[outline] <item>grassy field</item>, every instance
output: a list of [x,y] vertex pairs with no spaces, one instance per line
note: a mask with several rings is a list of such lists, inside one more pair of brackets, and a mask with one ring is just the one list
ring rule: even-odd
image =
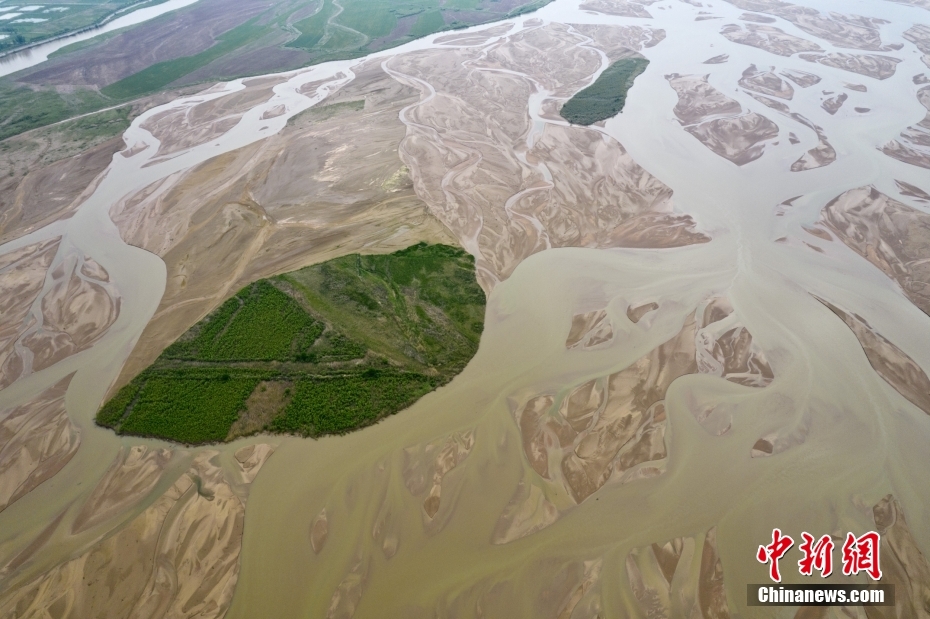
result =
[[[51,4],[35,3],[6,3],[9,7],[0,6],[0,14],[17,14],[13,17],[0,21],[0,35],[6,35],[0,42],[0,53],[24,44],[35,43],[94,26],[101,23],[116,12],[139,3],[139,0],[82,0],[78,2],[56,2]],[[138,7],[160,4],[166,0],[152,0]],[[23,8],[31,9],[24,12]]]
[[475,279],[473,257],[454,247],[420,244],[392,254],[372,256],[350,255],[249,285],[232,297],[166,349],[156,362],[124,387],[98,411],[97,423],[125,434],[162,438],[189,444],[216,442],[232,438],[230,430],[242,414],[252,417],[251,397],[269,381],[294,385],[283,392],[258,430],[313,436],[344,433],[375,422],[406,407],[458,374],[476,353],[483,328],[485,297]]
[[131,122],[134,112],[131,106],[125,106],[40,129],[31,133],[0,142],[0,175],[22,175],[34,167],[46,165],[77,154],[122,134]]
[[76,116],[101,109],[112,104],[108,99],[91,90],[77,90],[72,93],[61,93],[50,90],[36,90],[4,84],[0,88],[0,140],[16,135],[35,128],[49,125]]
[[572,124],[587,125],[610,118],[621,112],[624,106],[627,93],[633,85],[635,78],[647,69],[648,61],[644,58],[625,58],[619,60],[607,68],[592,85],[579,92],[564,105],[559,113]]
[[100,93],[113,100],[127,100],[164,89],[171,83],[250,42],[268,31],[266,27],[256,25],[254,19],[219,36],[216,43],[208,49],[198,54],[156,64],[103,88]]
[[[55,89],[36,84],[25,86],[16,82],[13,76],[0,79],[0,140],[79,115],[135,100],[168,89],[217,80],[225,80],[269,72],[267,66],[255,71],[246,61],[230,72],[228,59],[263,50],[273,54],[276,47],[281,45],[306,51],[304,66],[327,61],[360,57],[371,52],[393,47],[436,32],[495,21],[537,9],[552,0],[538,0],[520,5],[508,13],[502,11],[497,0],[340,0],[341,11],[331,0],[324,0],[317,12],[292,24],[291,15],[304,14],[317,0],[282,0],[250,20],[216,36],[211,46],[195,54],[154,63],[140,71],[97,89],[79,86],[73,89]],[[114,11],[132,4],[131,0],[89,0],[80,4],[68,5],[70,10],[43,14],[39,18],[60,21],[65,30],[95,22]],[[57,61],[79,63],[85,53],[91,57],[104,45],[114,44],[121,37],[131,35],[135,28],[148,28],[148,24],[140,24],[128,30],[110,33],[63,48],[53,55]],[[0,41],[0,51],[25,38],[20,31],[29,24],[6,24],[0,23],[0,35],[8,35]],[[297,62],[280,69],[291,69],[301,65]],[[196,24],[192,24],[193,36],[198,34]],[[198,71],[198,78],[192,81],[189,76]],[[59,5],[43,5],[42,11]],[[281,38],[294,37],[282,45]],[[155,5],[163,0],[151,0]]]

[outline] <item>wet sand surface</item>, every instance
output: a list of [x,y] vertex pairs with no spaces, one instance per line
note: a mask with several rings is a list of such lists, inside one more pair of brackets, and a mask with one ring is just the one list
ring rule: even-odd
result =
[[[930,433],[929,196],[922,134],[926,105],[920,3],[862,2],[851,8],[823,0],[700,2],[556,2],[529,17],[430,38],[362,59],[224,84],[143,113],[124,134],[125,147],[61,220],[9,219],[0,253],[0,617],[680,617],[806,617],[792,608],[771,612],[745,606],[745,584],[767,581],[754,552],[776,526],[793,534],[883,531],[882,567],[898,588],[897,607],[869,617],[920,617],[930,588],[930,503],[926,491]],[[256,435],[200,449],[114,435],[91,422],[107,392],[147,364],[176,336],[248,281],[346,253],[390,251],[420,240],[459,243],[476,257],[478,279],[490,296],[480,351],[461,375],[408,410],[355,434],[312,440]],[[585,129],[565,123],[557,109],[616,59],[635,52],[650,60],[618,117]],[[821,616],[866,617],[848,607]]]

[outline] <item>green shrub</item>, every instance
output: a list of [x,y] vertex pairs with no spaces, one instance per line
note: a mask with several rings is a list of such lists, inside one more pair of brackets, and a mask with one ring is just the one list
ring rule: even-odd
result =
[[192,372],[180,370],[175,372],[153,373],[148,376],[136,402],[131,411],[119,427],[119,433],[168,439],[189,444],[224,441],[246,399],[260,381],[258,377],[240,376],[232,377],[229,373],[220,370]]
[[635,78],[645,70],[649,61],[643,58],[624,58],[614,63],[604,71],[593,84],[579,92],[562,107],[560,114],[571,123],[582,125],[589,125],[615,116],[623,110],[627,93],[633,85]]
[[304,379],[297,383],[293,399],[281,415],[272,422],[271,429],[280,432],[297,433],[306,436],[318,436],[326,434],[341,434],[370,424],[385,416],[406,408],[434,388],[433,382],[425,376],[409,373],[380,372],[370,367],[359,375],[334,378]]
[[483,324],[485,296],[475,280],[473,258],[458,248],[422,243],[389,255],[347,256],[247,286],[190,329],[148,368],[101,408],[96,421],[120,433],[163,438],[191,444],[224,440],[259,382],[273,380],[291,382],[268,429],[311,436],[342,433],[365,426],[405,408],[459,373],[476,353]]

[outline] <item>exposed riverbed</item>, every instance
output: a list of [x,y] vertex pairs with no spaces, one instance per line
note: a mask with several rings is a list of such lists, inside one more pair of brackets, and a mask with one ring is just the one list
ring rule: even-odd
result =
[[[327,63],[281,76],[272,96],[253,106],[227,131],[164,154],[147,124],[173,110],[189,110],[246,88],[243,79],[147,111],[124,134],[129,151],[114,157],[110,170],[75,215],[0,247],[0,255],[55,237],[63,239],[49,271],[66,260],[88,256],[105,269],[120,298],[119,317],[96,344],[0,391],[0,410],[28,402],[74,372],[65,400],[69,416],[80,429],[81,447],[62,471],[0,513],[0,564],[21,554],[61,513],[69,524],[121,448],[165,444],[117,436],[92,424],[94,414],[156,309],[166,286],[166,264],[154,254],[126,244],[108,215],[115,203],[153,183],[282,131],[288,120],[352,81],[360,64],[375,58],[389,75],[420,90],[422,99],[399,113],[409,138],[398,147],[422,199],[479,262],[481,281],[490,292],[482,348],[460,376],[403,412],[357,434],[316,440],[261,435],[216,448],[222,468],[234,468],[233,452],[251,444],[270,444],[276,449],[249,490],[239,575],[228,617],[633,616],[647,612],[632,583],[635,563],[646,585],[660,592],[636,550],[678,539],[683,549],[672,616],[706,584],[700,556],[720,558],[724,603],[743,616],[779,616],[745,608],[745,583],[765,582],[767,568],[754,559],[775,526],[792,533],[838,534],[876,528],[871,506],[894,494],[919,549],[930,552],[930,503],[926,491],[930,416],[906,399],[873,369],[854,333],[815,296],[856,314],[925,369],[930,367],[930,321],[886,274],[830,233],[810,234],[826,204],[848,190],[869,185],[925,213],[927,206],[903,194],[897,180],[930,190],[927,170],[889,157],[879,149],[926,113],[915,96],[914,75],[930,72],[910,46],[880,53],[900,60],[892,76],[881,79],[738,43],[719,34],[724,23],[746,24],[742,10],[721,0],[703,9],[678,1],[648,5],[649,18],[594,14],[567,0],[557,0],[534,14],[508,21],[514,26],[468,43],[442,44],[443,33],[360,60]],[[665,40],[638,50],[651,62],[627,97],[624,113],[594,130],[605,149],[619,142],[635,163],[675,193],[655,213],[691,217],[697,232],[712,239],[666,246],[617,242],[612,248],[558,246],[555,224],[526,204],[554,188],[556,158],[540,155],[545,135],[569,128],[550,108],[568,97],[540,79],[572,67],[552,64],[541,73],[534,60],[510,50],[539,28],[559,33],[573,48],[590,47],[588,84],[609,64],[597,41],[559,24],[638,26],[665,30]],[[775,377],[749,387],[704,370],[679,377],[664,393],[666,455],[616,473],[582,500],[555,448],[562,435],[544,430],[542,470],[530,462],[521,423],[535,397],[552,396],[551,419],[565,397],[586,382],[620,372],[679,334],[708,299],[724,297]],[[503,72],[534,86],[520,113],[528,122],[515,155],[531,181],[508,194],[466,204],[469,195],[485,185],[478,175],[488,152],[460,136],[431,106],[439,94],[468,99],[443,79],[442,61],[462,52],[473,71]],[[763,154],[738,165],[683,128],[753,113],[766,117],[778,130],[757,139]],[[62,524],[33,558],[6,574],[8,587],[19,587],[85,550],[102,533],[98,528],[76,533]],[[748,67],[815,73],[821,81],[806,88],[795,84],[784,114],[738,86]],[[702,77],[741,110],[685,123],[671,75]],[[841,10],[887,19],[876,27],[885,43],[902,42],[902,32],[929,13],[900,4],[866,0],[844,4]],[[565,346],[574,316],[604,309],[611,337],[589,348]],[[125,510],[127,520],[155,502],[202,451],[175,447],[175,456],[145,498]],[[533,248],[524,251],[491,235],[492,216],[519,222]],[[791,165],[826,138],[837,160],[815,169],[792,172]],[[823,54],[867,52],[840,48],[783,20],[773,25],[800,39],[817,42]],[[453,165],[424,155],[423,143],[465,155]],[[840,91],[852,99],[831,115],[822,101]],[[659,307],[633,322],[629,310],[649,303]],[[809,0],[805,3],[828,14],[836,2]],[[761,438],[775,446],[771,455],[754,451]],[[726,54],[728,62],[705,64],[704,60]],[[514,58],[512,67],[497,66],[500,57]],[[694,20],[705,10],[719,19]]]

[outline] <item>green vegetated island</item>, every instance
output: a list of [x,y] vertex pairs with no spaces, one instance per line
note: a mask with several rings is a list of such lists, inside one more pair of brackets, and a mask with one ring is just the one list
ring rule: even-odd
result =
[[160,438],[190,444],[225,441],[261,431],[316,436],[345,433],[373,423],[407,407],[456,376],[476,353],[483,328],[485,297],[475,278],[474,258],[458,248],[421,243],[388,255],[351,255],[253,283],[238,292],[176,341],[149,367],[116,393],[98,412],[96,422],[123,434]]
[[560,110],[560,115],[571,123],[586,126],[616,116],[624,107],[627,93],[632,87],[636,77],[645,71],[650,61],[640,56],[621,58],[605,69],[594,83],[574,95]]

